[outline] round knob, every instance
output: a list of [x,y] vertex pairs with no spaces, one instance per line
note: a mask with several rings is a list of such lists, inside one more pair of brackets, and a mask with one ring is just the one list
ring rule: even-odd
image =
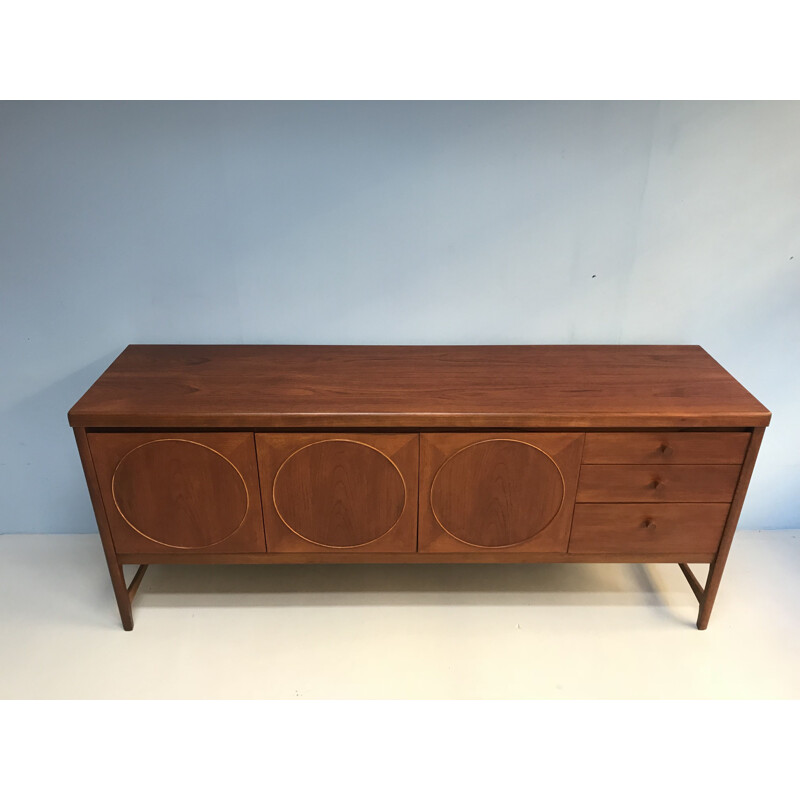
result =
[[663,483],[660,478],[656,477],[651,482],[650,486],[653,490],[657,490],[659,487],[663,485]]
[[660,453],[665,456],[668,456],[672,454],[673,450],[668,444],[662,443],[659,449]]
[[644,520],[642,524],[644,528],[651,530],[655,529],[657,527],[655,521],[649,517]]

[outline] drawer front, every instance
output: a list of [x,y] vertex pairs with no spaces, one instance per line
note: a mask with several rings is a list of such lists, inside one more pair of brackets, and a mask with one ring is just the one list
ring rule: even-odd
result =
[[669,466],[647,465],[583,465],[581,469],[576,502],[731,502],[740,471],[739,465],[673,465]]
[[716,432],[644,432],[640,433],[586,433],[583,462],[587,464],[741,464],[751,435],[745,432],[720,433]]
[[618,504],[604,503],[576,505],[568,552],[578,554],[712,554],[716,552],[729,511],[728,503],[679,503],[675,504],[629,503]]
[[268,552],[280,553],[357,551],[361,552],[406,553],[416,551],[417,518],[418,434],[258,433],[256,439]]
[[266,551],[253,433],[168,433],[91,433],[87,436],[116,552],[126,554],[189,553],[262,553]]

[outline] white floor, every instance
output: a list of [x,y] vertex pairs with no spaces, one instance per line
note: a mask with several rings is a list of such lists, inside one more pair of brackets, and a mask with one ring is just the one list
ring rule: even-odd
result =
[[[97,535],[0,535],[0,698],[800,698],[800,532],[738,532],[707,632],[694,628],[697,604],[677,565],[219,566],[151,566],[134,603],[135,630],[127,634],[121,627]],[[696,567],[702,581],[706,568]]]

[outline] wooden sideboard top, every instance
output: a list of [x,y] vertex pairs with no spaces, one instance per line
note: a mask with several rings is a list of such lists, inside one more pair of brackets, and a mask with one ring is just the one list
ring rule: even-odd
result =
[[259,345],[129,345],[68,413],[72,427],[226,428],[448,428],[743,427],[768,425],[772,414],[699,346],[639,345],[392,346]]

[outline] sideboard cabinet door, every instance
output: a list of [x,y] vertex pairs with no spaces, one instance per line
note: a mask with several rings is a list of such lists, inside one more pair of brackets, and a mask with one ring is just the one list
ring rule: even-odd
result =
[[160,433],[89,433],[88,439],[115,548],[121,555],[172,552],[230,553],[262,553],[266,551],[253,433]]
[[440,433],[422,434],[420,444],[420,487],[419,552],[460,552],[496,550],[513,550],[528,552],[566,553],[575,498],[584,434],[515,432],[511,433]]
[[269,552],[318,552],[351,551],[395,553],[416,551],[417,510],[418,434],[387,434],[263,433],[256,436],[267,542]]

